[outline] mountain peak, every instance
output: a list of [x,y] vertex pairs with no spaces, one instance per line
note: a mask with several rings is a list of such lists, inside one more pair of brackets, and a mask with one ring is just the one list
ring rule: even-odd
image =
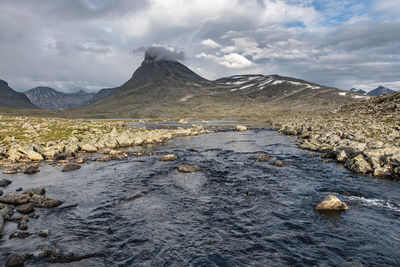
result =
[[383,86],[380,86],[375,89],[367,93],[369,94],[366,95],[373,96],[379,96],[385,94],[391,94],[397,92],[393,90]]

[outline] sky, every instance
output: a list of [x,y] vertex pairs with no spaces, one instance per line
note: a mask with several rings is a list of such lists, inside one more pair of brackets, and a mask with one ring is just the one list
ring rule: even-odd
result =
[[180,55],[180,61],[202,76],[210,80],[237,74],[275,74],[297,78],[324,85],[345,89],[355,88],[369,90],[381,85],[400,90],[400,0],[175,0],[0,0],[0,79],[6,80],[17,92],[40,86],[48,86],[64,92],[72,92],[81,89],[90,91],[119,86],[129,79],[144,58],[143,47],[163,47]]

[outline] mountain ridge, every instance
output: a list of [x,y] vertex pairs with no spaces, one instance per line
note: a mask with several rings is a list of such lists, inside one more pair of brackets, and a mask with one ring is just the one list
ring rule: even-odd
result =
[[21,109],[38,109],[38,107],[33,104],[23,93],[20,93],[11,88],[8,83],[4,80],[0,79],[0,106],[3,107]]

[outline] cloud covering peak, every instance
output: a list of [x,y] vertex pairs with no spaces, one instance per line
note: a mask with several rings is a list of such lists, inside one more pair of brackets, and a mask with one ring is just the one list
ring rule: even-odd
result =
[[153,46],[146,47],[142,47],[138,49],[133,50],[133,53],[145,53],[145,60],[164,61],[181,61],[185,60],[185,54],[183,51],[179,51],[177,48],[160,45],[151,45]]

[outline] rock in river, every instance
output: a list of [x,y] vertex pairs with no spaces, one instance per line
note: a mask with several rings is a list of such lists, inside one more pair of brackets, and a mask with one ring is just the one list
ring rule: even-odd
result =
[[66,172],[76,170],[81,168],[81,166],[77,164],[71,163],[66,164],[62,169],[62,172]]
[[360,153],[359,155],[352,159],[347,159],[345,164],[345,168],[346,167],[352,171],[363,174],[365,174],[368,172],[372,171],[372,169],[370,165],[364,158]]
[[196,165],[182,165],[178,167],[178,171],[180,172],[189,173],[200,171],[201,171],[201,168]]
[[284,165],[283,161],[279,160],[277,160],[273,162],[270,164],[272,165],[280,167],[283,167]]
[[22,172],[25,174],[34,174],[40,171],[39,169],[39,165],[30,165],[23,167]]
[[263,155],[259,156],[256,160],[256,162],[266,162],[271,160],[272,158],[268,155]]
[[175,155],[173,154],[169,154],[164,156],[159,160],[164,161],[174,161],[178,159],[179,158]]
[[24,214],[32,213],[34,210],[35,205],[32,203],[29,203],[22,205],[18,207],[17,206],[17,211]]
[[10,184],[13,183],[9,180],[5,179],[1,179],[0,182],[0,187],[6,187]]
[[4,265],[7,267],[19,267],[24,266],[25,259],[26,261],[25,255],[19,254],[12,254],[7,260],[6,264]]
[[0,202],[6,203],[8,204],[15,205],[24,204],[29,202],[31,197],[27,194],[14,193],[10,193],[1,197],[0,198]]
[[324,200],[315,207],[315,210],[320,211],[335,211],[348,210],[349,208],[345,203],[340,201],[337,197],[332,195],[328,195]]
[[58,206],[62,204],[63,203],[62,201],[53,199],[39,195],[34,194],[30,199],[30,202],[35,204],[36,207],[50,208]]
[[31,188],[24,191],[23,194],[29,194],[31,196],[35,194],[39,195],[43,195],[47,192],[46,191],[44,187],[40,187],[36,188]]
[[238,125],[236,127],[237,132],[238,131],[247,131],[247,127],[246,126]]

